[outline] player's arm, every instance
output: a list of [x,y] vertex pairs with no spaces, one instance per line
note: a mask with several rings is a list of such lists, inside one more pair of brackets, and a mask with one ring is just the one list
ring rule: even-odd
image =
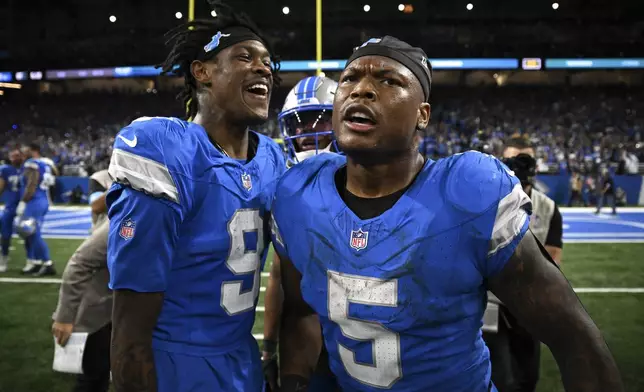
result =
[[282,313],[282,309],[283,293],[281,285],[280,266],[280,260],[276,253],[273,253],[273,260],[270,271],[269,278],[265,295],[264,336],[262,352],[262,366],[265,378],[272,390],[278,390],[278,381],[279,375],[277,351],[279,332],[280,320]]
[[0,177],[0,196],[4,191],[6,183],[6,181],[4,177],[4,173],[2,173],[2,175]]
[[501,272],[489,279],[489,288],[508,308],[521,324],[527,328],[533,335],[549,347],[558,364],[566,391],[624,391],[618,368],[599,330],[584,308],[567,280],[554,263],[550,261],[547,252],[531,232],[525,235]]
[[281,277],[284,293],[283,314],[280,332],[280,365],[281,391],[285,392],[306,390],[306,386],[317,364],[321,350],[322,340],[319,321],[317,316],[303,298],[300,287],[302,276],[289,259],[280,254],[280,261]]
[[265,295],[264,337],[264,357],[269,356],[276,353],[277,344],[279,336],[279,328],[282,311],[283,293],[281,285],[280,258],[275,252],[270,271],[269,278]]
[[[119,184],[112,188],[108,195],[110,232],[108,238],[108,264],[110,271],[110,286],[114,291],[112,321],[112,336],[111,365],[116,391],[157,391],[157,381],[152,348],[152,334],[162,307],[168,277],[178,237],[178,228],[181,218],[176,208],[169,201],[153,197]],[[128,230],[132,223],[134,227],[133,231]]]
[[23,174],[26,180],[25,190],[22,199],[25,202],[29,202],[33,197],[37,189],[38,184],[40,175],[38,170],[38,166],[33,162],[25,162],[24,174]]
[[89,190],[89,203],[93,214],[101,214],[107,212],[106,195],[106,190],[99,182],[94,179],[90,179]]
[[554,213],[551,219],[547,236],[544,245],[545,249],[553,260],[560,266],[562,261],[563,235],[563,225],[562,216],[557,206],[555,205]]
[[[116,391],[157,391],[157,379],[152,346],[153,331],[162,308],[180,230],[189,200],[188,193],[184,187],[183,176],[174,174],[169,171],[179,165],[174,149],[181,150],[166,124],[159,121],[135,123],[121,131],[115,142],[108,172],[115,182],[108,192],[107,200],[110,231],[108,237],[108,266],[110,273],[110,287],[114,290],[112,324],[111,368]],[[137,136],[140,144],[131,146],[121,139],[133,140]]]

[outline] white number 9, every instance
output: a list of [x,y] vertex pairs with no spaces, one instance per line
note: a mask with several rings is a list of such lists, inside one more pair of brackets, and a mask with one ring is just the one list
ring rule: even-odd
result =
[[[254,274],[253,285],[250,291],[242,292],[242,280],[223,282],[221,288],[221,306],[231,316],[253,309],[259,293],[260,270],[260,259],[265,246],[263,232],[263,220],[257,209],[241,209],[236,211],[228,224],[228,231],[231,243],[226,265],[233,274],[240,275]],[[244,241],[244,232],[257,232],[257,239],[256,250],[252,251],[247,250]]]
[[338,348],[343,365],[350,376],[362,383],[379,388],[388,389],[402,377],[400,338],[398,334],[389,330],[379,323],[359,320],[348,316],[348,309],[351,302],[359,304],[389,307],[398,307],[398,299],[397,280],[388,280],[344,274],[332,271],[328,271],[329,288],[328,301],[329,318],[339,326],[343,334],[348,338],[360,341],[372,341],[373,346],[373,359],[374,365],[369,365],[357,363],[353,352],[338,342]]

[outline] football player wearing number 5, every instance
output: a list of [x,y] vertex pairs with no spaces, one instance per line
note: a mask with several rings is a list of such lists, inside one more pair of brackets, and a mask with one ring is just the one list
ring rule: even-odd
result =
[[115,140],[109,173],[115,181],[107,196],[110,225],[108,240],[108,267],[114,292],[111,368],[116,391],[221,391],[260,392],[264,385],[258,345],[251,333],[260,286],[260,274],[267,252],[270,235],[270,207],[278,177],[286,170],[283,152],[273,140],[247,129],[266,121],[277,63],[266,41],[249,18],[222,5],[216,9],[217,19],[196,20],[169,32],[171,51],[163,66],[165,72],[177,72],[185,78],[184,98],[193,121],[157,117],[138,119],[120,131]]
[[23,270],[24,274],[33,274],[37,276],[55,275],[56,273],[53,263],[50,259],[49,248],[42,236],[42,228],[45,216],[49,208],[48,190],[51,185],[53,176],[49,165],[39,159],[28,158],[23,165],[22,176],[23,195],[17,208],[16,231],[24,240],[27,256],[27,263]]
[[437,161],[424,160],[414,139],[418,129],[425,129],[430,119],[431,68],[423,51],[389,36],[368,41],[353,53],[341,75],[334,102],[333,128],[338,146],[346,155],[320,154],[290,168],[279,182],[273,207],[274,244],[280,258],[284,301],[284,313],[280,338],[281,392],[300,391],[305,387],[316,364],[321,344],[318,322],[319,317],[332,371],[344,391],[488,392],[497,390],[491,383],[489,354],[481,336],[482,317],[485,309],[487,287],[501,299],[531,332],[549,346],[558,362],[566,391],[623,391],[618,370],[601,334],[578,300],[571,287],[528,228],[530,201],[517,178],[499,161],[488,155],[470,151]]
[[9,151],[9,164],[0,166],[0,194],[5,194],[5,207],[0,220],[1,245],[0,264],[0,272],[5,272],[7,269],[9,251],[13,230],[14,220],[16,216],[16,210],[21,199],[20,174],[24,157],[19,147],[16,146]]

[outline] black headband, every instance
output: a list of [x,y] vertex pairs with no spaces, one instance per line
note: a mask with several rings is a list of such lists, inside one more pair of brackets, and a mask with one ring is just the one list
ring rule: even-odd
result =
[[428,102],[431,90],[432,68],[427,56],[423,50],[412,46],[391,36],[386,36],[380,39],[373,38],[367,41],[355,50],[346,63],[345,68],[353,61],[360,57],[372,55],[387,57],[397,61],[409,69],[416,77],[420,83],[424,94],[425,102]]
[[253,40],[258,41],[265,45],[264,41],[255,33],[249,28],[241,26],[228,27],[222,31],[218,31],[203,48],[198,57],[199,60],[206,60],[214,58],[219,52],[231,46],[243,41]]

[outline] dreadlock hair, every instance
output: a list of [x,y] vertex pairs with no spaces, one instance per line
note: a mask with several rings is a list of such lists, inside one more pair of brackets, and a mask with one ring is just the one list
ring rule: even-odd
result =
[[211,38],[218,31],[231,27],[239,26],[247,28],[260,38],[269,51],[274,85],[279,86],[281,80],[279,76],[280,62],[279,56],[275,55],[271,44],[256,25],[246,13],[236,11],[231,7],[218,0],[208,0],[217,13],[217,18],[210,20],[195,20],[172,29],[165,34],[166,41],[165,45],[171,47],[170,52],[163,63],[155,66],[162,69],[161,75],[172,73],[184,77],[184,88],[177,97],[186,107],[186,119],[194,118],[199,109],[197,95],[199,87],[196,80],[191,72],[191,63],[197,59],[204,46]]

